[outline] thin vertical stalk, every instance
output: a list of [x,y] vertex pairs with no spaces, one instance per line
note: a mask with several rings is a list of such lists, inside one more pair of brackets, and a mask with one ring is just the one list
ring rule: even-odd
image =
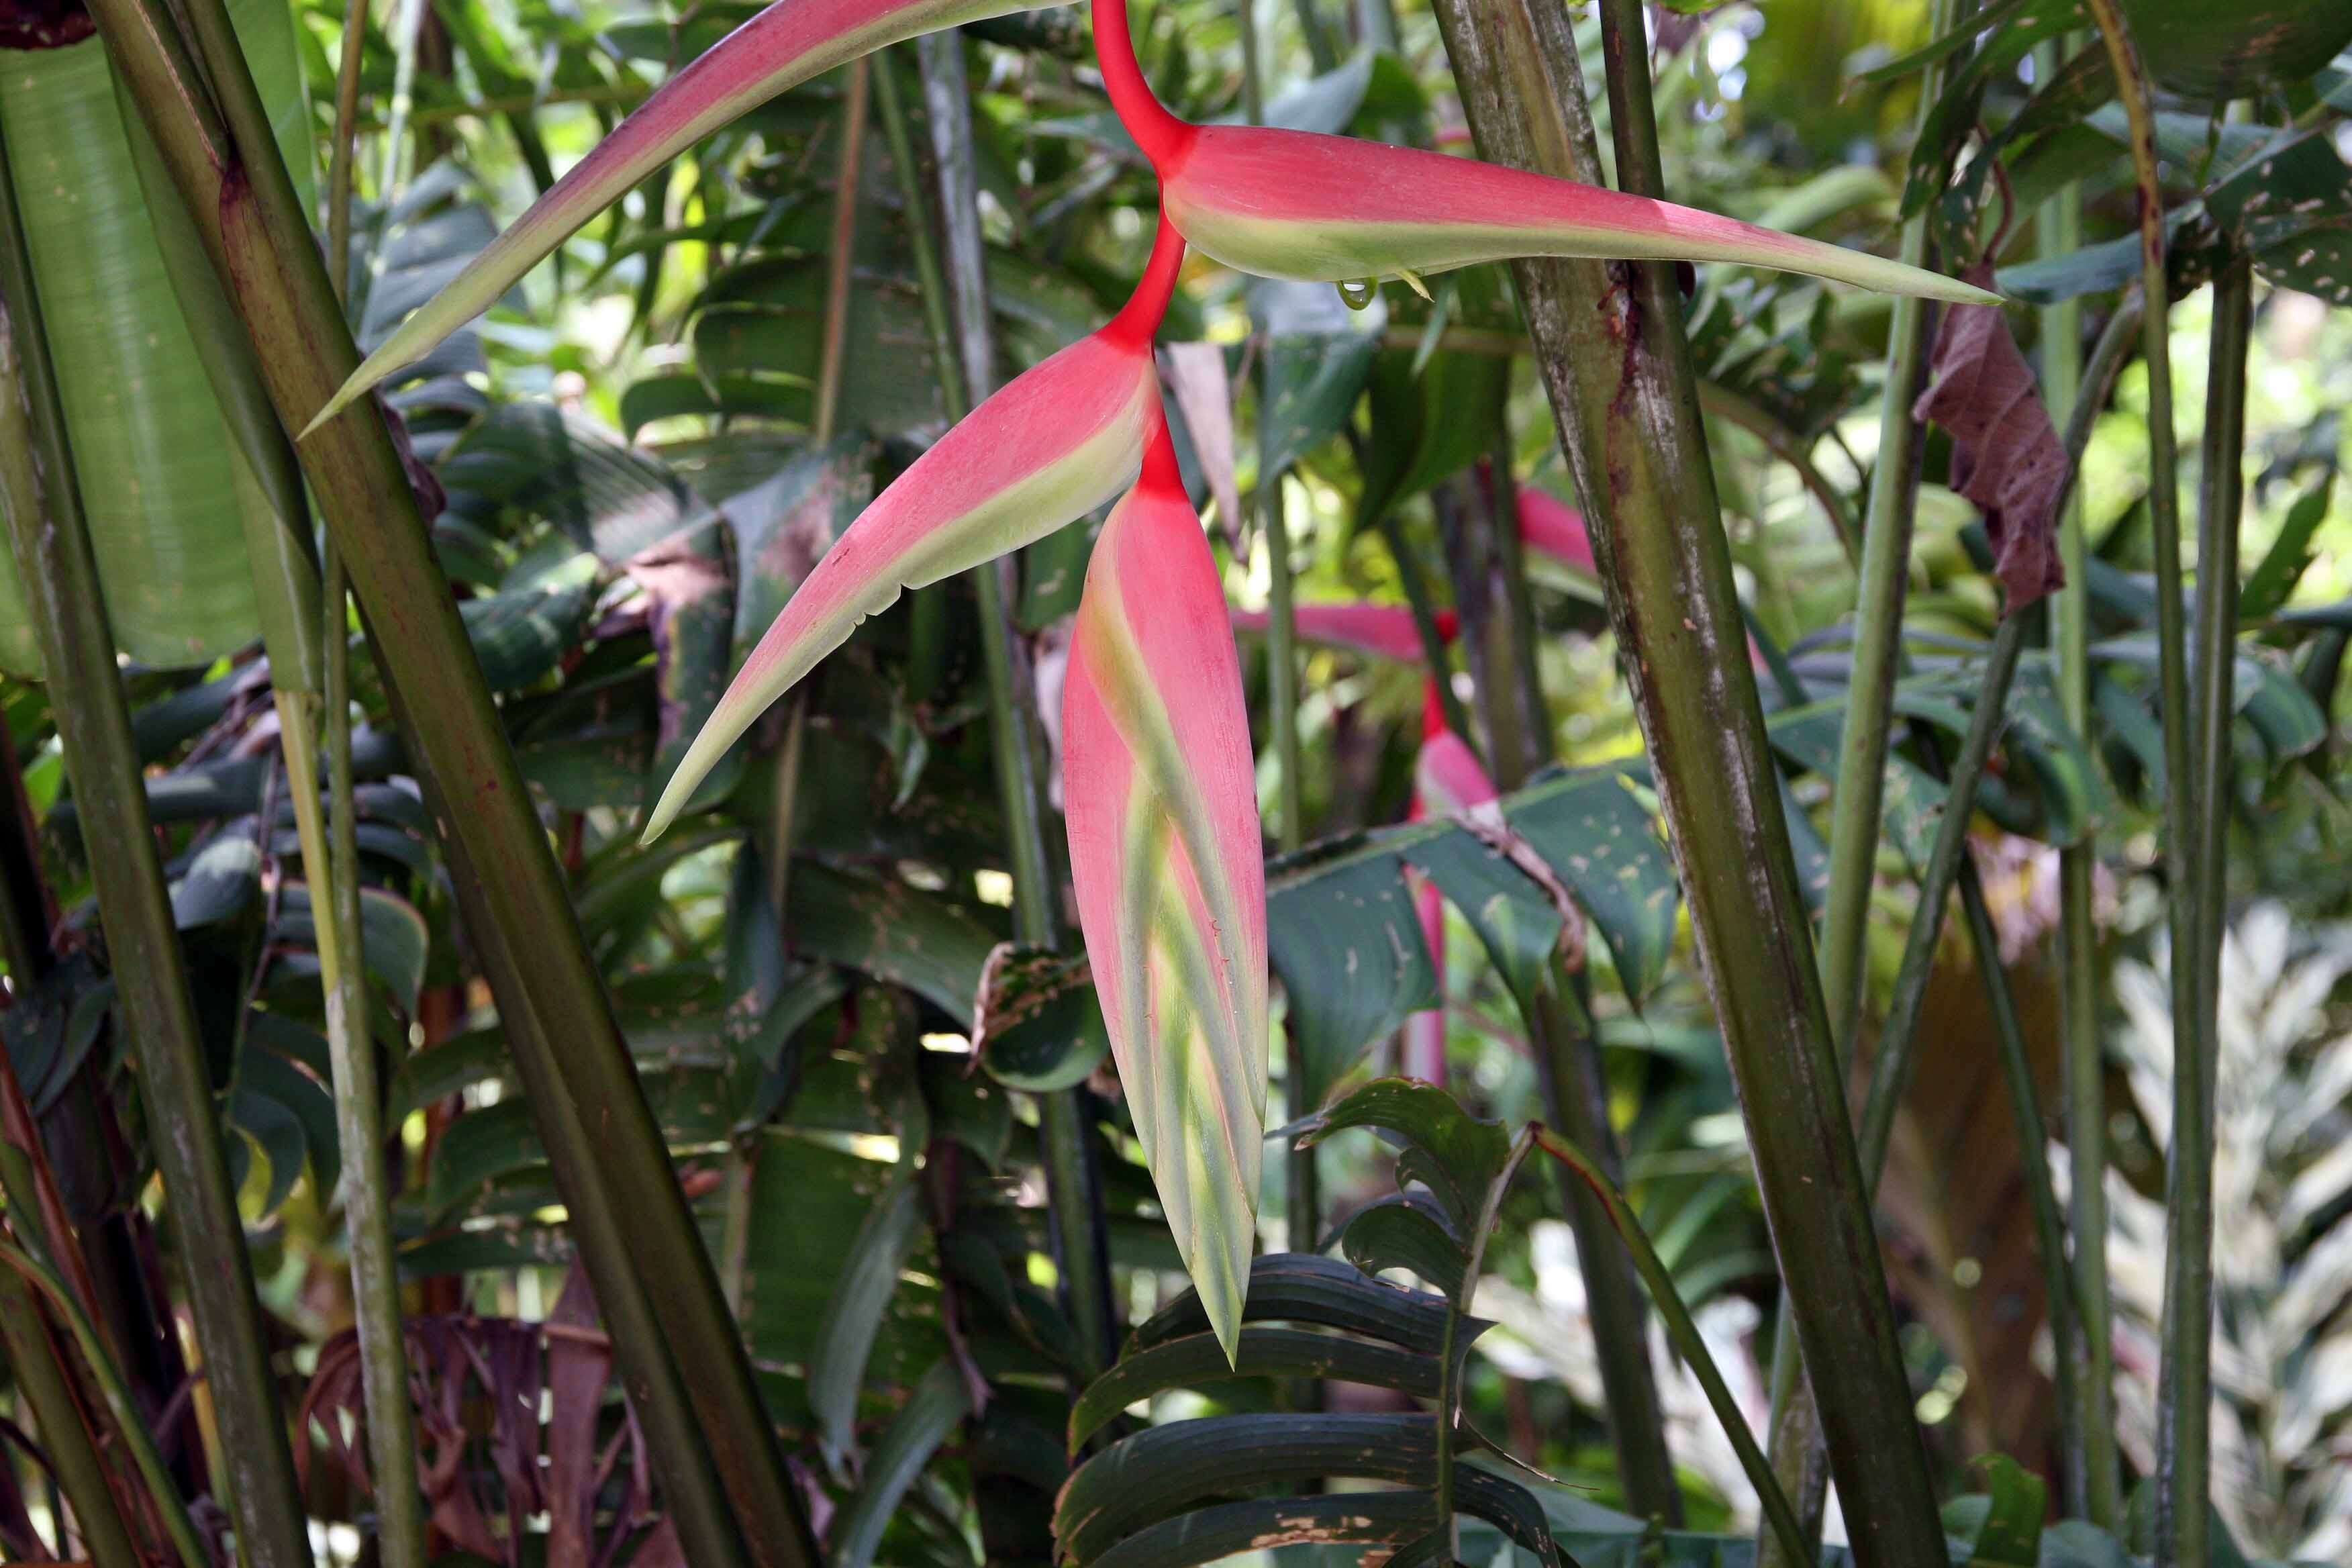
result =
[[130,1028],[189,1301],[223,1439],[222,1467],[242,1547],[260,1568],[290,1568],[309,1562],[307,1531],[271,1376],[244,1235],[228,1175],[202,1045],[153,837],[86,521],[81,509],[4,148],[0,148],[0,489],[16,566],[43,655],[68,773],[75,784],[121,1005]]
[[2211,1117],[2204,1063],[2212,1055],[2213,1020],[2197,984],[2201,869],[2192,777],[2189,698],[2182,588],[2176,441],[2169,361],[2167,237],[2149,81],[2118,0],[2086,0],[2091,16],[2101,35],[2126,112],[2137,192],[2145,309],[2143,350],[2148,374],[2148,502],[2156,575],[2159,700],[2166,778],[2165,856],[2169,877],[2170,988],[2175,1030],[2173,1132],[2168,1189],[2168,1241],[2158,1403],[2155,1554],[2158,1568],[2201,1568],[2209,1551],[2209,1453]]
[[355,150],[354,142],[369,0],[346,0],[346,14],[341,37],[332,137],[330,152],[326,224],[330,278],[340,300],[348,291],[352,209],[353,199]]
[[[1285,853],[1303,847],[1305,828],[1298,718],[1298,658],[1291,543],[1282,475],[1268,470],[1271,383],[1262,353],[1256,365],[1258,466],[1255,502],[1269,562],[1269,603],[1266,648],[1269,732],[1276,770],[1276,846]],[[1318,1155],[1316,1148],[1293,1146],[1286,1155],[1286,1227],[1291,1249],[1311,1252],[1320,1241]],[[1243,76],[1244,119],[1251,125],[1263,124],[1265,116],[1263,65],[1254,0],[1234,0]],[[1310,1085],[1293,1035],[1286,1047],[1286,1089],[1292,1117],[1309,1113]]]
[[[747,1358],[569,902],[561,872],[533,812],[379,408],[364,403],[324,426],[301,447],[306,477],[340,542],[368,622],[392,634],[370,638],[415,756],[464,915],[495,996],[529,1106],[537,1121],[668,1504],[694,1562],[801,1568],[818,1557]],[[164,0],[98,0],[92,12],[251,337],[281,424],[303,426],[358,363],[332,286],[218,0],[185,0],[205,59],[200,68]]]
[[[0,1342],[5,1344],[10,1372],[38,1431],[46,1456],[73,1511],[84,1552],[96,1568],[141,1568],[141,1560],[115,1497],[111,1481],[67,1369],[68,1363],[31,1292],[12,1268],[0,1268]],[[61,1518],[52,1521],[60,1560],[67,1558],[64,1522]],[[13,1194],[10,1203],[12,1219],[20,1218]]]
[[[1683,1509],[1649,1351],[1648,1321],[1634,1262],[1618,1241],[1604,1201],[1565,1169],[1560,1173],[1561,1203],[1573,1229],[1621,1484],[1633,1513],[1679,1529]],[[1495,783],[1507,792],[1556,754],[1537,661],[1537,634],[1510,473],[1511,447],[1507,423],[1499,421],[1490,465],[1486,548],[1471,552],[1479,571],[1491,570],[1502,582],[1498,617],[1493,596],[1459,592],[1462,602],[1487,598],[1486,620],[1496,623],[1502,636],[1486,666]],[[1518,1000],[1534,1051],[1548,1117],[1569,1139],[1603,1162],[1612,1181],[1622,1180],[1587,973],[1556,969],[1549,992]],[[1486,639],[1486,628],[1465,622],[1465,632],[1475,644]]]
[[2202,451],[2194,637],[2191,772],[2173,774],[2168,795],[2185,803],[2190,836],[2177,842],[2175,864],[2185,858],[2190,873],[2171,889],[2173,905],[2189,904],[2189,947],[2175,934],[2170,962],[2176,996],[2185,970],[2196,1007],[2185,1034],[2176,1009],[2173,1110],[2167,1193],[2168,1233],[2162,1374],[2160,1383],[2157,1562],[2202,1563],[2209,1540],[2210,1338],[2213,1310],[2213,1189],[2221,949],[2225,921],[2238,581],[2238,535],[2242,506],[2247,362],[2252,316],[2252,272],[2246,256],[2231,257],[2216,277]]
[[[206,1568],[211,1560],[201,1544],[191,1520],[128,1384],[98,1329],[68,1288],[47,1266],[17,1247],[0,1242],[0,1270],[39,1294],[70,1332],[107,1405],[114,1426],[121,1434],[184,1568]],[[242,1561],[261,1561],[258,1544],[247,1542],[240,1532],[238,1541]]]
[[[379,1555],[392,1568],[421,1568],[426,1552],[396,1254],[391,1217],[378,1068],[369,1018],[351,740],[348,586],[339,547],[331,532],[325,541],[318,610],[319,716],[322,721],[327,795],[324,825],[318,819],[318,761],[310,752],[310,702],[299,702],[281,726],[319,937],[339,1139],[345,1152],[343,1200],[350,1239],[355,1320],[362,1354],[363,1398],[378,1511]],[[331,154],[327,219],[329,279],[340,300],[349,289],[353,146],[367,2],[349,0],[342,37]]]
[[[2122,1506],[2119,1462],[2114,1435],[2112,1331],[2105,1257],[2105,1116],[2093,894],[2097,847],[2088,841],[2060,849],[2057,956],[2075,1299],[2078,1313],[2075,1429],[2082,1473],[2070,1479],[2073,1504],[2084,1518],[2106,1529],[2115,1526]],[[2074,494],[2059,514],[2059,550],[2066,581],[2053,598],[2049,621],[2057,695],[2067,721],[2080,733],[2090,733],[2088,553],[2081,498]],[[2082,302],[2069,298],[2040,310],[2041,371],[2044,400],[2055,420],[2069,422],[2083,393]],[[2071,254],[2082,246],[2081,186],[2069,184],[2045,202],[2037,216],[2036,247],[2044,259]],[[2053,43],[2036,53],[2042,80],[2058,68],[2062,49]]]
[[1383,512],[1377,526],[1396,566],[1401,585],[1404,591],[1446,727],[1476,752],[1478,744],[1461,699],[1452,681],[1452,661],[1446,639],[1440,628],[1425,571],[1405,535],[1401,520],[1392,509]]
[[[1790,1301],[1818,1384],[1831,1453],[1861,1564],[1943,1565],[1946,1552],[1868,1209],[1746,640],[1671,269],[1577,259],[1515,262],[1518,295],[1588,519],[1613,626],[1679,863],[1700,957],[1743,1106],[1751,1153]],[[1592,184],[1601,174],[1597,143],[1567,13],[1543,0],[1439,0],[1436,8],[1471,128],[1487,159]],[[1637,194],[1657,195],[1659,162],[1639,5],[1610,3],[1601,14],[1612,34],[1611,109],[1623,183]]]
[[[944,242],[944,267],[935,260],[927,278],[926,300],[934,334],[951,325],[955,342],[940,345],[944,393],[951,417],[958,417],[994,390],[994,348],[979,213],[968,75],[961,30],[950,29],[918,39]],[[1010,839],[1016,934],[1025,945],[1054,948],[1063,942],[1057,891],[1045,835],[1041,736],[1027,650],[1011,614],[1016,563],[1008,558],[975,568],[970,575],[978,598],[998,784]],[[1081,1085],[1039,1097],[1056,1268],[1082,1356],[1081,1373],[1089,1378],[1108,1366],[1117,1354],[1117,1312],[1112,1300],[1106,1211],[1091,1140],[1095,1118],[1090,1090]],[[926,204],[917,198],[908,203],[919,258],[930,244]],[[946,299],[929,283],[931,276],[944,280]]]
[[1536,1144],[1562,1166],[1569,1178],[1582,1184],[1599,1205],[1660,1313],[1672,1344],[1697,1380],[1759,1498],[1768,1530],[1779,1540],[1784,1552],[1795,1556],[1804,1550],[1804,1537],[1793,1507],[1748,1428],[1747,1418],[1720,1372],[1664,1261],[1656,1251],[1619,1186],[1620,1178],[1571,1137],[1535,1128]]
[[[1829,871],[1820,955],[1824,996],[1841,1060],[1852,1058],[1865,991],[1864,942],[1882,837],[1885,763],[1892,742],[1893,695],[1903,657],[1902,630],[1915,519],[1922,430],[1912,410],[1924,379],[1937,311],[1931,300],[1907,295],[1894,301],[1886,373],[1878,417],[1879,447],[1873,464],[1858,564],[1850,680],[1832,789]],[[1791,1317],[1784,1311],[1777,1321],[1771,1364],[1772,1411],[1771,1447],[1777,1472],[1794,1498],[1809,1540],[1818,1542],[1828,1479],[1820,1446],[1818,1406],[1800,1383],[1804,1374]],[[1899,254],[1911,266],[1927,266],[1931,251],[1929,212],[1923,209],[1906,222]],[[1940,59],[1923,77],[1918,123],[1925,126],[1948,69]],[[1930,10],[1929,37],[1943,37],[1953,26],[1958,0],[1937,0]],[[1778,1541],[1759,1537],[1759,1568],[1787,1568]]]
[[870,59],[863,55],[847,65],[841,144],[836,165],[834,212],[818,383],[815,390],[813,434],[817,446],[828,442],[835,432],[843,375],[856,245],[857,207],[866,128]]

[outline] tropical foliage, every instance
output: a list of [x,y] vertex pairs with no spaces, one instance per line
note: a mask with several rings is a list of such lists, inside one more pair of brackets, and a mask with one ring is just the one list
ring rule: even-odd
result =
[[0,1559],[104,1563],[1190,1564],[1252,1553],[1432,1563],[2335,1561],[2347,1550],[2344,921],[2342,402],[2352,361],[2352,20],[2326,0],[1672,5],[779,0],[774,5],[0,0],[0,685],[11,806],[0,815]]

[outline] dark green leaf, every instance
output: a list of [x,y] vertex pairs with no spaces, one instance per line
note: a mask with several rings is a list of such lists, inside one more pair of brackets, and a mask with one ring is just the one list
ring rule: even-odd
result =
[[1102,1552],[1082,1568],[1190,1568],[1243,1554],[1307,1542],[1380,1543],[1399,1542],[1429,1531],[1435,1504],[1434,1494],[1423,1489],[1396,1492],[1349,1492],[1329,1497],[1267,1499],[1220,1504],[1178,1515],[1144,1528]]
[[856,1450],[855,1421],[868,1356],[890,1299],[895,1294],[920,1218],[919,1195],[912,1163],[902,1163],[868,1215],[827,1300],[809,1360],[808,1398],[818,1423],[818,1439],[827,1462],[838,1475]]
[[885,1529],[907,1492],[940,1445],[971,1411],[971,1398],[961,1372],[951,1361],[942,1358],[924,1374],[867,1459],[858,1490],[833,1524],[831,1568],[869,1568]]
[[1438,1396],[1441,1370],[1435,1355],[1408,1352],[1334,1334],[1253,1324],[1241,1330],[1235,1360],[1231,1363],[1213,1333],[1192,1334],[1131,1352],[1086,1389],[1071,1409],[1068,1445],[1073,1453],[1128,1406],[1171,1390],[1249,1377],[1332,1379],[1402,1391],[1428,1400]]
[[973,1026],[973,1049],[987,1073],[1009,1087],[1033,1092],[1055,1092],[1084,1081],[1108,1052],[1107,1029],[1086,954],[1019,948],[1006,943],[991,952],[979,988],[978,1014]]
[[[1309,1254],[1280,1253],[1254,1258],[1244,1311],[1244,1323],[1291,1321],[1347,1331],[1426,1353],[1436,1353],[1444,1345],[1449,1309],[1444,1298],[1403,1289],[1370,1277],[1347,1262]],[[1195,1292],[1188,1290],[1132,1331],[1125,1353],[1129,1354],[1175,1338],[1209,1332],[1208,1320]]]

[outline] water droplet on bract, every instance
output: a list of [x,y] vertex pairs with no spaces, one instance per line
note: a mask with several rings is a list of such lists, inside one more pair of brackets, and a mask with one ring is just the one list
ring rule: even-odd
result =
[[1341,300],[1350,310],[1360,311],[1369,308],[1379,292],[1376,280],[1367,279],[1342,280],[1336,285]]

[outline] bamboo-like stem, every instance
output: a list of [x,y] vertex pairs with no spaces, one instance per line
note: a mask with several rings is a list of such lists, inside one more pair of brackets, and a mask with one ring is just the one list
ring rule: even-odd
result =
[[1477,742],[1465,707],[1452,681],[1452,660],[1446,639],[1439,626],[1426,573],[1404,533],[1401,520],[1391,508],[1381,514],[1377,527],[1394,562],[1415,626],[1431,680],[1436,691],[1446,727],[1477,754]]
[[[1632,1512],[1679,1529],[1683,1509],[1649,1351],[1647,1318],[1633,1262],[1611,1238],[1614,1225],[1601,1202],[1580,1182],[1563,1172],[1560,1198],[1574,1232],[1621,1484]],[[1521,785],[1529,773],[1555,759],[1552,733],[1537,662],[1537,629],[1509,472],[1511,448],[1507,426],[1500,426],[1491,462],[1492,487],[1486,510],[1492,567],[1502,582],[1499,656],[1487,665],[1489,711],[1513,710],[1489,729],[1496,734],[1493,781],[1506,793]],[[1621,1177],[1587,973],[1559,971],[1549,993],[1517,998],[1534,1051],[1548,1117],[1579,1146],[1594,1152],[1613,1182]],[[1491,564],[1488,551],[1473,552],[1480,571]],[[1476,643],[1486,630],[1465,623],[1465,632]],[[1518,736],[1517,748],[1505,745],[1507,733]]]
[[[1861,1177],[1745,637],[1671,269],[1549,258],[1514,263],[1515,281],[1588,519],[1625,672],[1633,689],[1681,870],[1697,944],[1744,1110],[1750,1148],[1786,1289],[1821,1394],[1830,1447],[1861,1563],[1943,1564],[1946,1553]],[[1440,0],[1436,8],[1471,128],[1487,159],[1596,184],[1601,168],[1568,16],[1542,0]],[[1638,194],[1654,195],[1658,161],[1639,6],[1611,3],[1601,13],[1613,36],[1611,109],[1624,182]]]
[[1535,1129],[1538,1145],[1583,1184],[1602,1209],[1658,1310],[1674,1348],[1696,1378],[1758,1496],[1769,1530],[1785,1552],[1799,1557],[1805,1549],[1805,1537],[1793,1508],[1715,1362],[1671,1275],[1612,1176],[1571,1138],[1541,1128]]
[[[1948,780],[1946,803],[1927,863],[1920,872],[1920,896],[1881,1032],[1860,1121],[1859,1143],[1863,1168],[1874,1188],[1889,1142],[1893,1121],[1910,1068],[1910,1056],[1945,908],[1958,871],[1976,788],[2002,721],[2006,697],[2024,631],[2019,616],[2004,617],[1989,650],[1971,721]],[[2061,497],[2061,509],[2071,500],[2091,431],[2131,355],[2141,321],[2137,293],[2127,294],[2104,331],[2085,368],[2080,393],[2068,416],[2063,440],[2068,462],[2068,492]]]
[[[351,741],[348,584],[338,544],[331,532],[324,542],[318,621],[327,801],[323,834],[318,822],[317,761],[297,754],[310,749],[304,703],[280,718],[320,944],[339,1139],[345,1152],[345,1206],[370,1452],[377,1502],[379,1556],[395,1568],[421,1568],[426,1551],[398,1272],[383,1150],[383,1102],[369,1017]],[[327,220],[329,279],[340,301],[349,289],[355,124],[367,0],[349,0],[342,38],[330,164]]]
[[[2106,1132],[2094,897],[2096,847],[2087,842],[2061,848],[2056,952],[2060,994],[2074,1298],[2077,1309],[2074,1448],[2070,1454],[2069,1499],[2081,1516],[2104,1528],[2114,1528],[2121,1509],[2120,1468],[2114,1433],[2112,1330],[2105,1248]],[[2066,581],[2054,596],[2049,619],[2056,692],[2067,721],[2081,734],[2090,733],[2088,552],[2081,498],[2075,494],[2059,514],[2059,550]],[[2072,298],[2041,309],[2040,355],[2043,397],[2054,420],[2070,421],[2083,394],[2082,302]],[[2070,184],[2043,204],[2037,216],[2036,247],[2044,258],[2072,254],[2082,246],[2081,187]],[[2053,43],[2037,51],[2037,67],[2045,81],[2060,64],[2062,49]]]
[[[11,1374],[41,1437],[44,1451],[73,1510],[84,1553],[96,1568],[141,1568],[141,1559],[116,1500],[108,1469],[100,1457],[67,1368],[67,1363],[33,1294],[13,1269],[0,1268],[0,1343],[5,1343]],[[63,1521],[54,1521],[59,1559],[67,1558]],[[9,1203],[12,1218],[19,1215],[13,1191]]]
[[[1275,843],[1284,853],[1299,848],[1305,840],[1301,746],[1298,727],[1298,655],[1290,533],[1281,474],[1268,470],[1271,382],[1261,353],[1256,367],[1258,467],[1255,502],[1269,562],[1269,595],[1266,644],[1269,740],[1276,758],[1276,785]],[[1286,1229],[1293,1250],[1313,1251],[1320,1239],[1318,1157],[1316,1148],[1293,1146],[1286,1156]],[[1244,118],[1251,125],[1265,122],[1263,64],[1254,0],[1234,0],[1242,63]],[[1287,1047],[1286,1085],[1291,1116],[1303,1116],[1314,1110],[1311,1086],[1292,1037]]]
[[369,0],[346,0],[346,14],[341,37],[332,136],[330,152],[326,224],[329,274],[339,300],[348,292],[352,213],[356,151],[354,144]]
[[[560,871],[530,805],[380,411],[365,403],[323,426],[301,448],[306,474],[341,546],[369,623],[396,634],[372,638],[424,783],[465,918],[498,1002],[512,1053],[664,1487],[692,1561],[789,1568],[814,1564],[817,1554],[734,1325],[571,908]],[[358,355],[219,0],[188,0],[184,7],[205,58],[200,68],[163,0],[100,0],[92,11],[256,347],[281,424],[303,426],[354,367]]]
[[[347,722],[331,787],[341,804],[331,824],[320,796],[320,763],[314,733],[321,704],[316,694],[278,693],[281,735],[299,839],[309,880],[331,1059],[337,1135],[343,1152],[341,1194],[345,1214],[368,1444],[377,1506],[378,1558],[390,1568],[424,1568],[426,1549],[396,1257],[384,1166],[381,1091],[369,1024]],[[331,668],[347,668],[339,649]]]
[[[994,390],[994,348],[979,213],[968,78],[961,33],[952,28],[919,38],[944,244],[945,300],[927,285],[927,307],[936,333],[951,321],[956,342],[940,347],[943,389],[951,416],[958,417]],[[1010,558],[973,569],[991,703],[992,743],[1011,851],[1016,933],[1026,945],[1054,948],[1063,942],[1056,881],[1045,836],[1041,736],[1027,650],[1012,616],[1015,565]],[[1038,1097],[1057,1273],[1080,1350],[1082,1377],[1094,1377],[1117,1357],[1117,1316],[1112,1295],[1106,1210],[1091,1139],[1096,1120],[1089,1089],[1083,1085]],[[909,200],[909,219],[929,245],[926,203]]]
[[845,362],[857,236],[857,211],[869,96],[870,59],[862,56],[848,64],[838,153],[819,374],[814,395],[813,438],[821,447],[835,434]]
[[[100,1390],[184,1568],[207,1568],[210,1561],[127,1383],[93,1321],[51,1268],[17,1247],[0,1241],[0,1271],[39,1295],[69,1331]],[[259,1545],[239,1535],[240,1555],[247,1561],[260,1561]]]
[[[1853,624],[1852,667],[1832,805],[1830,865],[1821,950],[1823,991],[1840,1049],[1850,1056],[1864,989],[1864,947],[1881,837],[1884,788],[1916,510],[1920,426],[1912,415],[1936,322],[1932,301],[1906,295],[1894,301],[1887,369],[1879,414],[1879,439],[1864,521]],[[1923,210],[1906,223],[1899,253],[1906,264],[1923,268],[1930,258],[1929,213]],[[1930,11],[1929,37],[1941,37],[1952,28],[1955,0],[1937,0]],[[1922,79],[1922,122],[1939,93],[1943,73],[1940,61]]]
[[[1840,1059],[1851,1058],[1865,990],[1864,946],[1882,834],[1885,762],[1892,740],[1893,694],[1903,654],[1902,627],[1910,566],[1922,431],[1912,411],[1925,374],[1937,311],[1930,301],[1908,295],[1894,301],[1887,368],[1878,418],[1879,434],[1861,542],[1850,680],[1832,788],[1829,877],[1820,951],[1822,987]],[[1777,1473],[1794,1498],[1809,1541],[1818,1542],[1828,1479],[1820,1447],[1818,1405],[1797,1386],[1804,1373],[1791,1316],[1783,1312],[1777,1322],[1770,1370],[1773,1408],[1771,1447]],[[1930,258],[1930,213],[1923,209],[1904,226],[1899,254],[1907,264],[1923,268]],[[1948,68],[1938,60],[1922,79],[1919,122],[1925,125]],[[1941,37],[1952,26],[1957,0],[1934,0],[1928,36]],[[1759,1538],[1759,1568],[1795,1568],[1769,1536]]]
[[0,490],[16,566],[43,656],[68,771],[75,784],[119,995],[134,1047],[184,1281],[223,1439],[222,1468],[243,1548],[260,1568],[308,1563],[308,1542],[294,1471],[278,1408],[242,1226],[226,1163],[205,1057],[153,837],[87,524],[83,516],[4,148],[0,148]]
[[2172,1120],[2166,1197],[2168,1219],[2163,1358],[2160,1380],[2157,1561],[2189,1564],[2205,1563],[2209,1539],[2210,1350],[2213,1296],[2214,1162],[2221,949],[2224,926],[2238,598],[2238,535],[2242,508],[2247,363],[2252,314],[2252,264],[2239,253],[2216,276],[2202,448],[2190,724],[2193,737],[2190,771],[2169,774],[2167,797],[2185,803],[2190,836],[2176,841],[2173,864],[2189,868],[2170,889],[2175,910],[2186,903],[2190,946],[2183,947],[2178,917],[2170,961],[2176,999],[2186,970],[2195,1007],[2185,1030],[2175,1008]]
[[2158,1568],[2201,1568],[2208,1559],[2211,1118],[2204,1063],[2214,1031],[2197,983],[2201,889],[2196,799],[2192,793],[2189,687],[2182,589],[2176,443],[2168,347],[2167,239],[2150,83],[2118,0],[2087,0],[2090,16],[2101,35],[2126,116],[2137,193],[2145,310],[2143,351],[2148,375],[2148,503],[2156,578],[2159,701],[2166,779],[2164,853],[2169,876],[2170,989],[2175,1031],[2173,1131],[2168,1185],[2167,1266],[2158,1398],[2155,1553]]
[[394,82],[384,127],[377,188],[380,194],[391,192],[398,184],[414,100],[413,92],[417,47],[427,9],[427,0],[390,0],[394,8],[394,19],[388,29],[394,57]]

